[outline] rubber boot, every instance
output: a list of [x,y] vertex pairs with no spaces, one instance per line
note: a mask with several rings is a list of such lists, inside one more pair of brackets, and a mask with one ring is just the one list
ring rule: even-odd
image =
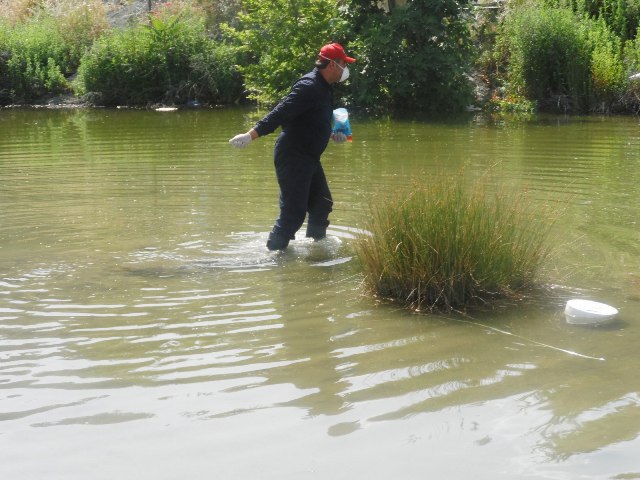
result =
[[268,249],[272,251],[279,250],[284,250],[288,246],[290,239],[282,235],[275,233],[271,232],[269,235],[268,240],[266,245]]
[[312,238],[316,241],[320,240],[326,237],[326,232],[327,226],[307,225],[306,236]]

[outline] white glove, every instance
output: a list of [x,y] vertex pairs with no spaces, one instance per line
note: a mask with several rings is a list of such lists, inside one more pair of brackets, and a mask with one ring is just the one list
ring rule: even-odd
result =
[[252,139],[250,133],[245,133],[243,134],[239,134],[230,139],[229,142],[232,145],[238,148],[243,148],[247,146],[251,143]]
[[343,133],[341,132],[337,132],[332,134],[332,138],[334,142],[338,143],[342,143],[346,141],[347,140],[347,136]]

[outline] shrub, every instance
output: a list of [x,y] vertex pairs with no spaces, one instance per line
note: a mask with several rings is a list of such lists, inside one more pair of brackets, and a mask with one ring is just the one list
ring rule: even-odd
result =
[[363,265],[366,287],[376,295],[397,301],[414,309],[449,310],[487,303],[497,298],[508,297],[532,287],[539,268],[549,252],[548,235],[552,222],[529,202],[525,194],[488,193],[484,182],[478,182],[469,192],[460,177],[402,193],[392,200],[382,199],[372,204],[369,223],[366,227],[371,234],[360,237],[356,244],[357,255]]
[[9,24],[1,20],[0,21],[0,106],[10,102],[10,94],[7,83],[7,78],[8,74],[7,69],[7,62],[10,57],[9,46]]
[[193,56],[191,64],[194,76],[198,81],[195,90],[199,98],[224,104],[234,103],[244,98],[245,90],[237,66],[239,53],[237,49],[223,43],[215,44],[210,42],[205,50]]
[[203,20],[187,14],[152,17],[151,24],[115,31],[98,39],[94,44],[90,52],[83,57],[75,86],[77,93],[84,94],[91,92],[99,94],[99,103],[107,105],[123,104],[141,105],[158,102],[181,103],[195,99],[208,102],[214,102],[223,99],[229,100],[240,92],[240,81],[233,67],[236,62],[235,50],[225,45],[216,45],[207,37]]
[[592,46],[591,63],[591,110],[603,113],[608,113],[618,105],[620,106],[626,83],[625,78],[625,69],[622,57],[622,43],[619,37],[610,31],[603,19],[591,23],[592,27],[589,33]]
[[78,67],[81,56],[95,38],[106,26],[105,14],[100,2],[84,2],[78,5],[70,0],[61,1],[57,3],[29,2],[20,2],[14,6],[13,17],[22,20],[11,23],[4,21],[0,25],[0,102],[5,103],[12,101],[32,101],[46,94],[55,94],[65,91],[68,87],[66,78],[74,73]]
[[520,5],[507,14],[501,27],[496,50],[499,58],[496,63],[504,65],[504,96],[536,102],[540,110],[556,110],[575,113],[594,111],[604,113],[627,108],[625,97],[626,71],[622,40],[610,28],[603,16],[597,19],[576,15],[570,7],[546,6],[542,3]]
[[80,3],[76,0],[57,0],[50,3],[47,11],[56,19],[57,27],[64,42],[68,49],[71,60],[71,65],[74,71],[78,68],[82,56],[95,40],[110,28],[107,21],[105,6],[101,0],[84,0]]
[[245,54],[242,70],[249,97],[264,105],[274,104],[288,92],[293,81],[302,73],[312,68],[318,50],[325,43],[336,40],[358,59],[351,69],[350,89],[336,88],[336,95],[342,102],[373,110],[459,110],[468,105],[471,99],[471,87],[465,72],[470,62],[469,33],[463,12],[468,0],[439,0],[432,2],[407,2],[402,6],[394,6],[387,12],[377,5],[384,3],[367,0],[300,0],[293,2],[286,0],[245,0],[235,28],[227,28],[227,33],[241,45]]
[[4,27],[4,34],[0,38],[4,43],[0,48],[1,52],[0,57],[0,84],[6,93],[5,98],[11,101],[30,101],[49,93],[58,93],[64,90],[67,85],[64,74],[72,70],[69,52],[58,30],[54,19],[50,17],[36,21],[32,19],[12,27]]
[[556,6],[568,6],[580,15],[586,15],[590,18],[595,19],[602,19],[611,31],[622,40],[633,39],[640,23],[640,0],[546,0],[546,3]]
[[591,49],[587,29],[569,8],[552,8],[537,4],[527,4],[508,12],[501,27],[497,45],[500,63],[506,65],[505,85],[507,94],[538,102],[539,107],[544,110],[559,108],[566,111],[580,112],[588,110],[588,100],[590,75]]
[[403,111],[411,110],[436,112],[445,111],[458,111],[468,106],[472,99],[472,90],[467,75],[471,61],[470,34],[465,14],[466,0],[438,0],[427,2],[414,1],[392,7],[388,12],[372,6],[370,1],[352,1],[348,13],[352,30],[354,54],[358,59],[357,68],[349,91],[355,105],[371,109]]
[[97,93],[101,96],[99,102],[106,105],[125,104],[143,104],[149,100],[161,98],[164,94],[166,60],[161,52],[152,51],[152,36],[141,27],[110,32],[96,41],[89,52],[82,58],[74,88],[78,94]]
[[8,24],[13,25],[16,23],[23,21],[29,17],[37,10],[42,9],[41,0],[0,0],[0,19],[4,19]]
[[[638,34],[634,40],[626,42],[624,50],[624,62],[626,66],[626,76],[630,76],[635,74],[640,73],[640,27],[638,30]],[[640,112],[640,79],[636,80],[629,80],[627,83],[624,95],[624,99],[626,106],[637,114]]]
[[598,17],[603,19],[611,31],[622,40],[632,39],[639,25],[640,15],[640,0],[597,0],[599,1],[590,0],[596,9],[599,5]]
[[235,29],[228,28],[226,32],[240,43],[246,55],[242,69],[245,84],[250,98],[264,105],[271,105],[276,103],[286,95],[295,79],[313,67],[317,54],[322,46],[331,41],[342,42],[343,23],[339,18],[338,2],[334,0],[299,0],[294,2],[287,0],[275,0],[268,2],[261,0],[243,0],[245,12],[238,15],[239,26]]

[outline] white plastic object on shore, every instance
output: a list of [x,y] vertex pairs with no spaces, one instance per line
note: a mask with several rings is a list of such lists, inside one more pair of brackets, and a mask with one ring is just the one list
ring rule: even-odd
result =
[[640,80],[640,72],[635,74],[634,74],[629,77],[629,80]]
[[564,312],[568,323],[582,325],[593,325],[605,323],[614,319],[618,313],[617,309],[609,305],[602,303],[589,300],[577,299],[571,299],[566,304]]
[[176,107],[159,107],[155,109],[155,110],[159,112],[171,112],[176,111],[179,109]]

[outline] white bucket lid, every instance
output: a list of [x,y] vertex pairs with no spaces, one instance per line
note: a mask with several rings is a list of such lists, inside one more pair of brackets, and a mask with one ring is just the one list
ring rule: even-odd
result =
[[581,299],[572,299],[567,302],[564,312],[569,323],[587,324],[590,323],[600,323],[611,320],[618,314],[618,310],[611,306],[603,303]]

